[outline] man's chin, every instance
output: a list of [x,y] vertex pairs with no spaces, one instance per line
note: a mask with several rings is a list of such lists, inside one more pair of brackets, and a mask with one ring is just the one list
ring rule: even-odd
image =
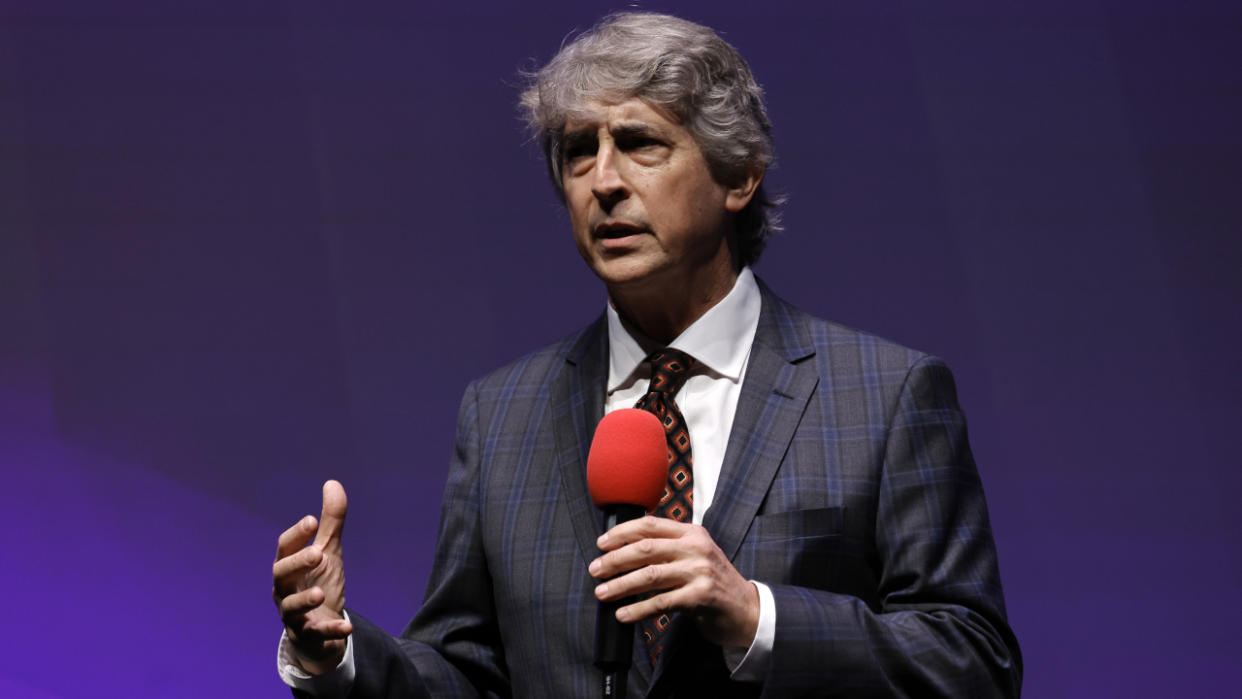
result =
[[611,260],[598,260],[591,264],[592,271],[611,290],[637,291],[650,284],[657,283],[663,270],[659,266],[652,264],[650,260],[634,259],[613,259]]

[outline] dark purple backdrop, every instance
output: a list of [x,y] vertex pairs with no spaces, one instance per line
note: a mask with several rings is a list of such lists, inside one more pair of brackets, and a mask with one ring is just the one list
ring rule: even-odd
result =
[[[601,288],[577,258],[538,155],[515,116],[517,69],[548,58],[570,29],[585,27],[613,6],[567,1],[521,10],[405,3],[207,2],[12,2],[0,10],[0,593],[0,696],[282,696],[274,665],[279,622],[268,597],[276,533],[318,505],[319,484],[329,475],[344,480],[352,505],[346,539],[350,603],[397,631],[421,601],[460,393],[468,380],[591,319],[605,304]],[[934,4],[918,2],[646,2],[717,27],[749,58],[768,94],[781,160],[768,182],[789,194],[787,228],[757,269],[783,295],[806,309],[944,356],[956,371],[992,513],[1012,622],[1025,650],[1027,697],[1225,697],[1242,679],[1237,443],[1242,136],[1242,5],[1112,2]]]

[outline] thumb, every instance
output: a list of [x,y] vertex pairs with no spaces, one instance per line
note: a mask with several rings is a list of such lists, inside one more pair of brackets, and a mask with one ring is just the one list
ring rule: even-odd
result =
[[326,549],[330,549],[339,554],[341,545],[341,537],[344,526],[347,509],[347,498],[342,484],[335,480],[329,480],[324,483],[322,491],[323,505],[319,525],[314,544]]

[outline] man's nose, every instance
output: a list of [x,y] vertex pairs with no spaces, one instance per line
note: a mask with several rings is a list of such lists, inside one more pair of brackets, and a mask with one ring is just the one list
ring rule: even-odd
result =
[[592,184],[592,192],[603,206],[607,208],[628,196],[628,188],[618,167],[618,154],[614,146],[610,144],[601,145],[597,153]]

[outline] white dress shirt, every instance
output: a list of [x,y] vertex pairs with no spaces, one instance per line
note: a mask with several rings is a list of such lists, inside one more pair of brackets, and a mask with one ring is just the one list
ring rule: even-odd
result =
[[[694,461],[694,485],[693,524],[701,524],[713,500],[760,314],[761,295],[749,267],[743,268],[730,292],[668,345],[689,354],[697,360],[685,382],[674,398],[687,424]],[[609,368],[605,412],[631,407],[647,392],[651,368],[643,362],[651,352],[661,347],[621,320],[611,303],[606,310],[609,335]],[[347,645],[345,656],[335,670],[320,676],[310,676],[299,664],[287,637],[282,635],[278,653],[278,670],[285,684],[324,699],[346,696],[355,676],[352,637]],[[776,612],[773,595],[767,585],[754,581],[761,602],[758,628],[749,648],[725,648],[723,654],[735,680],[747,681],[762,680],[774,641]]]

